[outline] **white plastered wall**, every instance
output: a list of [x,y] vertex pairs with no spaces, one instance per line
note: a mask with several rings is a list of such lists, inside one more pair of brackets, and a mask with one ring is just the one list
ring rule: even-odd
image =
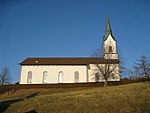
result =
[[[105,40],[103,45],[104,47],[104,53],[109,53],[109,46],[112,46],[113,53],[112,51],[113,54],[111,54],[111,58],[114,59],[118,59],[118,55],[116,54],[117,52],[116,46],[116,42],[112,37],[110,34],[107,39],[108,40]],[[106,58],[108,57],[106,56],[105,56]]]
[[[95,64],[91,64],[89,65],[90,69],[88,69],[89,79],[88,81],[91,82],[96,82],[95,79],[95,75],[98,71],[99,73],[99,70]],[[115,79],[113,79],[109,78],[108,81],[120,81],[120,75],[119,70],[120,72],[119,65],[119,64],[112,64],[113,67],[115,65],[116,67],[114,70],[115,75]],[[102,74],[100,77],[100,81],[99,79],[100,82],[104,80],[102,80],[103,78]],[[107,64],[98,64],[103,66]]]
[[[58,83],[58,74],[61,70],[63,73],[63,83],[74,83],[74,72],[77,71],[79,72],[79,82],[85,82],[89,81],[87,79],[87,66],[85,65],[81,66],[83,65],[32,65],[28,66],[21,66],[21,71],[20,84],[42,84],[43,82],[43,72],[46,71],[48,72],[48,82],[46,83]],[[29,71],[32,71],[32,83],[27,83],[27,76]]]

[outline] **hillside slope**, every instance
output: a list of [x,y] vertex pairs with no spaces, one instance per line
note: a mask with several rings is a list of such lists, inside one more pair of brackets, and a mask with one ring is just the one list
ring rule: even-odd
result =
[[22,113],[26,112],[51,113],[84,113],[82,112],[89,113],[150,113],[150,82],[145,82],[141,83],[137,83],[125,85],[115,86],[104,87],[88,88],[82,88],[54,89],[22,89],[18,90],[15,92],[7,92],[4,94],[0,94],[0,112],[11,113]]

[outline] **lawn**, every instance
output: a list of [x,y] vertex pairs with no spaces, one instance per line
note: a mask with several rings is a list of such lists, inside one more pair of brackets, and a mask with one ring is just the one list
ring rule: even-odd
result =
[[63,88],[52,89],[54,88],[46,89],[20,89],[13,93],[7,92],[3,94],[0,94],[0,113],[2,112],[7,113],[25,113],[25,112],[29,113],[33,112],[44,113],[150,113],[150,82],[142,82],[140,83],[136,83],[125,85],[114,86],[104,87],[91,87],[69,88],[61,89]]

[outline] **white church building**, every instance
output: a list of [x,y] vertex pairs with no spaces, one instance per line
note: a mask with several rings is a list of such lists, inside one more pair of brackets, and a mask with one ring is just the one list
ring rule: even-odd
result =
[[107,18],[106,16],[106,30],[105,35],[103,41],[103,51],[104,55],[103,58],[95,57],[96,58],[91,57],[87,58],[28,58],[21,62],[20,65],[20,84],[47,84],[66,83],[78,83],[95,82],[99,82],[104,81],[104,79],[101,73],[97,67],[96,66],[97,64],[103,66],[109,62],[111,65],[110,69],[111,68],[117,65],[117,68],[112,71],[117,71],[117,73],[115,73],[113,77],[109,77],[108,80],[111,81],[120,81],[120,72],[119,74],[120,66],[120,62],[118,58],[116,42],[116,40],[113,36],[108,16]]

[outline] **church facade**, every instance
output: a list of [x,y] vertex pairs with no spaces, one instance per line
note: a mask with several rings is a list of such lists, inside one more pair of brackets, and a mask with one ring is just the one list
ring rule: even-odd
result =
[[112,76],[109,76],[108,81],[120,81],[120,63],[117,52],[116,39],[113,37],[109,19],[110,18],[106,17],[106,30],[105,35],[103,41],[103,51],[104,55],[103,58],[98,57],[80,58],[28,58],[21,62],[20,65],[20,84],[47,84],[66,83],[77,83],[96,82],[100,82],[104,81],[103,71],[102,69],[106,70],[106,68],[113,69]]

